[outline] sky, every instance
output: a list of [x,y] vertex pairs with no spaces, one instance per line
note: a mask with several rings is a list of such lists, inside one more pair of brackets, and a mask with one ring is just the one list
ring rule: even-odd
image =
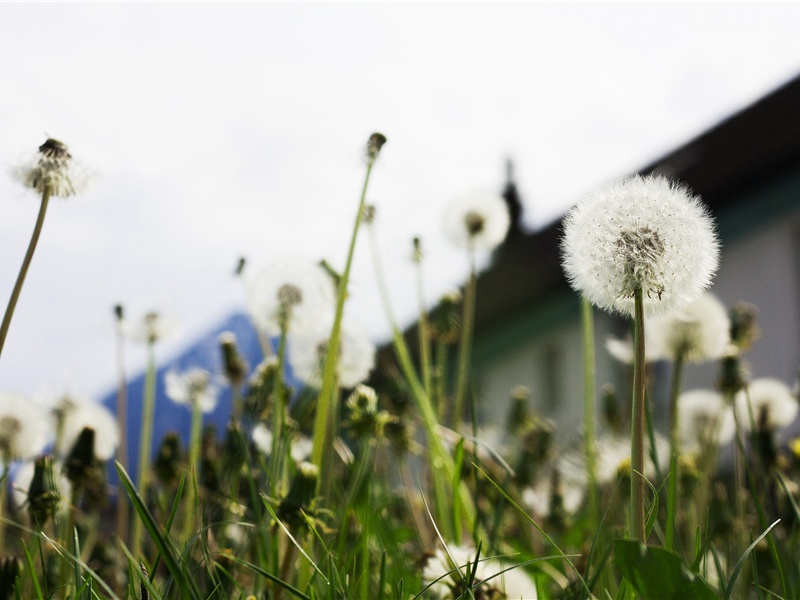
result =
[[[285,257],[323,258],[342,268],[364,175],[363,147],[372,131],[381,131],[388,140],[374,169],[367,197],[376,207],[378,240],[394,310],[402,324],[414,320],[418,291],[410,258],[412,237],[420,236],[425,250],[424,293],[429,304],[464,280],[469,262],[442,236],[442,214],[450,199],[470,189],[502,191],[507,158],[513,160],[527,229],[545,226],[593,187],[647,165],[800,73],[800,3],[496,3],[489,4],[429,3],[96,3],[0,4],[0,159],[0,201],[0,301],[10,294],[36,219],[40,200],[8,175],[11,166],[31,155],[47,137],[60,138],[94,178],[91,188],[77,197],[52,201],[0,362],[0,392],[13,391],[34,396],[67,391],[95,397],[113,387],[115,372],[112,308],[120,302],[133,320],[153,309],[179,323],[178,335],[159,346],[159,356],[168,358],[245,304],[241,282],[231,274],[240,255],[253,265]],[[379,343],[387,333],[365,237],[357,241],[348,310]],[[133,346],[127,353],[128,370],[142,368],[145,349]]]

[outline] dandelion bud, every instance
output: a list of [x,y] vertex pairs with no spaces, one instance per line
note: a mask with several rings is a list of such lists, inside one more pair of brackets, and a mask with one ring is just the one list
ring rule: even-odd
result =
[[234,275],[238,277],[242,275],[246,266],[247,261],[245,257],[240,257],[237,262],[237,264],[234,271]]
[[289,492],[279,505],[277,512],[277,517],[291,528],[304,525],[305,521],[302,513],[310,514],[312,502],[315,496],[317,481],[319,477],[319,470],[317,466],[308,462],[303,462],[298,465],[297,471],[290,485]]
[[387,139],[383,134],[375,132],[370,137],[367,146],[367,155],[368,163],[372,165],[377,158],[382,146],[386,143]]
[[78,436],[71,450],[65,460],[66,476],[76,488],[86,488],[93,484],[98,476],[102,477],[95,454],[95,430],[86,426]]
[[741,351],[748,350],[761,333],[757,325],[757,310],[754,305],[744,302],[738,302],[731,308],[729,313],[730,321],[730,334],[731,342]]
[[530,418],[530,413],[527,406],[531,396],[531,390],[527,386],[521,385],[517,385],[512,388],[510,392],[511,403],[506,420],[507,428],[511,434],[517,434],[524,425]]
[[34,473],[28,491],[28,509],[35,526],[41,529],[49,518],[55,514],[61,499],[61,495],[54,471],[54,461],[52,455],[44,455],[36,459],[34,467]]
[[747,383],[747,379],[745,369],[741,359],[738,355],[724,356],[720,362],[720,374],[717,381],[717,387],[722,394],[727,398],[731,398],[746,387]]
[[375,205],[368,204],[364,206],[361,215],[361,219],[364,224],[370,225],[374,222],[376,215],[376,209]]
[[17,585],[18,579],[22,572],[22,560],[13,556],[5,556],[0,559],[0,600],[9,600],[15,597],[15,589]]
[[122,304],[116,304],[113,309],[115,317],[118,322],[120,322],[124,321],[124,308]]
[[153,464],[154,471],[157,478],[162,485],[169,488],[176,486],[182,470],[181,457],[181,445],[179,436],[176,432],[172,431],[165,434]]
[[421,264],[424,257],[423,252],[421,246],[421,241],[419,237],[414,237],[412,240],[413,251],[412,252],[412,261],[417,264]]
[[223,369],[226,376],[232,386],[238,387],[242,385],[247,375],[248,365],[246,361],[239,352],[237,345],[237,337],[231,332],[224,332],[219,336],[219,340],[222,356]]

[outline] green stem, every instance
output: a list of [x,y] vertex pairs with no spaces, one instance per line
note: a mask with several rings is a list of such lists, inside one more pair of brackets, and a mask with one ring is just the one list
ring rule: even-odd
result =
[[338,359],[339,355],[339,341],[344,305],[347,294],[347,288],[358,232],[362,219],[368,185],[374,160],[368,160],[366,173],[350,241],[345,267],[339,282],[334,320],[323,367],[323,379],[319,397],[313,431],[312,463],[320,467],[320,477],[318,481],[318,490],[326,477],[326,471],[323,467],[323,455],[328,445],[328,424],[336,393],[335,385]]
[[[137,475],[137,483],[139,493],[146,503],[149,482],[155,407],[156,375],[154,341],[148,341],[147,348],[148,358],[143,399]],[[142,559],[143,527],[142,519],[136,519],[133,524],[132,541],[131,546],[135,557]]]
[[278,364],[275,372],[273,392],[275,400],[273,419],[273,431],[270,461],[271,483],[273,497],[279,497],[283,480],[283,456],[286,403],[284,392],[284,382],[283,378],[285,359],[288,324],[288,316],[282,320],[277,356]]
[[[128,460],[127,401],[127,387],[124,363],[124,338],[120,321],[118,321],[116,330],[117,344],[117,360],[118,382],[116,408],[117,424],[119,435],[119,442],[117,446],[117,460],[127,472],[129,468]],[[122,488],[118,488],[119,492],[117,496],[116,509],[116,523],[117,533],[121,540],[127,543],[129,531],[129,507],[127,499],[123,497]]]
[[583,337],[584,381],[584,449],[587,475],[590,516],[590,530],[595,531],[600,519],[600,513],[596,481],[596,429],[595,425],[596,413],[595,405],[596,389],[594,337],[594,323],[592,306],[586,298],[581,297],[581,306]]
[[13,290],[7,306],[0,330],[0,355],[4,346],[10,325],[15,309],[19,297],[42,229],[50,197],[50,189],[46,187],[43,193],[39,211],[33,233]]
[[184,521],[184,527],[182,539],[187,543],[195,529],[196,517],[199,513],[198,496],[202,425],[203,421],[203,414],[199,403],[192,398],[192,414],[189,444],[189,490],[187,512]]
[[470,371],[470,365],[475,309],[476,300],[477,274],[474,261],[474,253],[470,248],[470,276],[465,289],[462,322],[462,330],[459,350],[456,386],[454,401],[453,428],[458,430],[460,421],[464,416],[464,405]]
[[675,521],[677,513],[679,470],[678,461],[679,447],[678,402],[681,386],[682,373],[684,364],[684,352],[678,352],[674,361],[669,401],[669,424],[670,458],[669,484],[667,502],[667,517],[665,535],[665,547],[674,551]]
[[634,538],[639,540],[642,544],[646,544],[644,497],[645,490],[644,471],[645,386],[645,337],[643,295],[643,290],[639,286],[634,293],[635,306],[634,319],[635,330],[634,351],[634,365],[632,411],[631,484],[631,510],[632,532]]
[[432,392],[431,373],[430,341],[428,333],[429,329],[423,286],[423,274],[421,264],[417,264],[418,295],[419,309],[419,316],[418,329],[420,360],[423,386],[427,394],[430,396]]

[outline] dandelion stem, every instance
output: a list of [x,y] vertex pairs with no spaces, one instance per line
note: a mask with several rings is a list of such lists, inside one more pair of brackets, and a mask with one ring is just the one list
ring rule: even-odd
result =
[[321,476],[318,480],[318,490],[325,478],[326,469],[323,469],[323,455],[328,442],[329,417],[334,401],[336,391],[335,387],[338,357],[339,357],[339,341],[344,305],[347,294],[347,287],[358,233],[362,219],[368,185],[374,162],[371,158],[367,163],[367,168],[364,180],[357,212],[348,250],[346,263],[339,282],[337,294],[337,299],[334,319],[323,369],[323,379],[318,402],[313,432],[312,462],[320,468]]
[[38,242],[43,225],[50,197],[50,188],[46,187],[43,193],[40,207],[33,233],[13,290],[7,306],[0,330],[0,355],[2,352],[16,305]]
[[428,320],[425,300],[423,280],[423,274],[421,262],[418,262],[416,266],[417,271],[419,314],[418,331],[420,360],[423,386],[427,394],[431,397],[432,391],[432,387],[430,346]]
[[[117,448],[117,460],[126,471],[129,467],[128,462],[127,410],[127,388],[124,358],[124,337],[122,329],[122,306],[118,305],[116,339],[118,380],[116,410],[117,423],[120,439]],[[117,533],[122,541],[128,542],[129,526],[129,513],[127,499],[123,497],[122,490],[120,487],[116,504],[116,521]]]
[[645,340],[643,291],[640,285],[634,291],[635,310],[634,315],[635,334],[634,349],[633,397],[632,402],[631,493],[631,508],[632,530],[633,537],[642,543],[646,544],[644,497],[645,488],[644,473],[644,439],[645,417],[645,383],[644,379],[645,361]]
[[670,464],[669,483],[667,501],[667,517],[665,533],[665,548],[674,550],[675,521],[677,513],[678,485],[679,477],[678,454],[679,439],[678,412],[677,408],[680,391],[684,359],[684,352],[678,352],[674,360],[670,394],[669,417]]
[[[145,378],[144,397],[143,396],[139,452],[137,470],[137,483],[140,496],[146,501],[149,480],[150,460],[152,449],[153,428],[154,424],[156,375],[154,340],[149,340],[147,346],[148,360]],[[133,528],[131,544],[134,556],[138,558],[142,557],[143,529],[142,519],[135,519]]]
[[592,305],[585,297],[581,296],[582,323],[583,331],[584,375],[584,449],[586,466],[591,530],[596,529],[600,514],[597,494],[596,475],[596,435],[595,420],[596,416],[595,405],[596,386],[595,378],[594,325]]
[[192,412],[189,442],[189,488],[187,513],[183,524],[184,528],[182,538],[187,544],[195,528],[196,517],[199,513],[198,498],[201,441],[203,417],[202,409],[197,398],[191,398],[191,406]]
[[454,403],[453,426],[458,429],[459,424],[464,415],[464,405],[469,376],[472,340],[476,299],[477,275],[474,259],[474,251],[470,248],[470,276],[465,289],[462,322],[462,331],[459,349],[458,366]]

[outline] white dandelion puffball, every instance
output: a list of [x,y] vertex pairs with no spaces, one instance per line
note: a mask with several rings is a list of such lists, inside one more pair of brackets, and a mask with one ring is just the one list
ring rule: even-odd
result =
[[135,320],[123,320],[119,325],[121,333],[132,341],[144,344],[152,344],[158,341],[168,339],[176,336],[180,328],[177,320],[171,317],[167,316],[155,311],[150,311],[145,313]]
[[422,573],[423,584],[430,585],[425,592],[425,597],[444,600],[468,595],[465,586],[467,571],[474,567],[475,571],[472,583],[475,591],[469,597],[479,597],[536,600],[538,596],[535,581],[521,568],[511,568],[512,564],[500,559],[492,558],[485,559],[482,553],[476,566],[475,561],[477,554],[476,550],[452,544],[448,546],[447,552],[440,548],[427,560]]
[[[367,379],[374,365],[376,348],[363,329],[354,322],[344,318],[341,325],[337,366],[337,376],[340,387],[351,388]],[[328,346],[329,332],[315,333],[291,336],[288,345],[288,359],[295,375],[308,385],[319,386],[322,381],[322,371]]]
[[469,249],[491,250],[497,247],[505,238],[510,225],[510,218],[506,202],[499,196],[484,192],[475,191],[458,196],[452,199],[446,208],[443,219],[444,231],[449,240],[458,247]]
[[181,373],[169,370],[165,375],[164,381],[166,395],[177,404],[187,405],[192,409],[196,404],[204,414],[213,411],[217,404],[219,390],[212,382],[211,372],[201,368],[193,368]]
[[326,319],[332,313],[336,297],[336,291],[332,277],[320,265],[304,259],[291,258],[271,262],[262,266],[252,275],[247,277],[245,282],[249,309],[256,326],[270,336],[277,336],[281,334],[281,324],[284,318],[289,331],[296,333],[320,327],[320,321]]
[[66,456],[72,449],[83,429],[90,428],[95,432],[94,441],[94,454],[97,459],[103,461],[109,460],[114,454],[119,443],[119,433],[116,418],[105,406],[86,400],[76,400],[70,397],[64,397],[56,408],[57,413],[62,415],[61,431],[59,436],[57,450],[60,456]]
[[658,355],[674,360],[681,354],[684,360],[695,363],[719,359],[728,351],[730,344],[730,320],[725,306],[712,294],[708,292],[703,294],[684,308],[667,316],[655,317],[646,321],[645,329],[649,344],[654,345]]
[[697,389],[683,393],[678,400],[677,412],[679,421],[679,435],[683,451],[691,453],[700,451],[709,447],[717,447],[723,445],[732,439],[735,430],[727,423],[732,422],[730,410],[721,394],[712,390]]
[[707,289],[718,266],[719,246],[713,222],[706,208],[687,189],[660,176],[635,176],[602,187],[585,197],[565,216],[562,246],[562,264],[570,285],[585,296],[592,304],[609,311],[632,315],[634,311],[634,292],[639,288],[643,290],[645,314],[653,317],[685,307]]
[[[794,421],[798,413],[798,402],[788,385],[779,380],[770,378],[760,378],[752,381],[745,390],[738,393],[735,399],[735,408],[740,425],[747,431],[751,430],[751,424],[755,425],[757,429],[774,430],[788,425]],[[752,423],[750,416],[752,412]]]
[[52,435],[51,421],[45,411],[23,396],[10,393],[0,393],[0,459],[11,461],[17,459],[32,459],[44,450]]
[[87,172],[77,166],[65,144],[50,137],[39,147],[38,152],[34,157],[12,168],[12,176],[25,186],[41,194],[48,192],[50,196],[67,197],[75,195],[85,189],[90,179]]

